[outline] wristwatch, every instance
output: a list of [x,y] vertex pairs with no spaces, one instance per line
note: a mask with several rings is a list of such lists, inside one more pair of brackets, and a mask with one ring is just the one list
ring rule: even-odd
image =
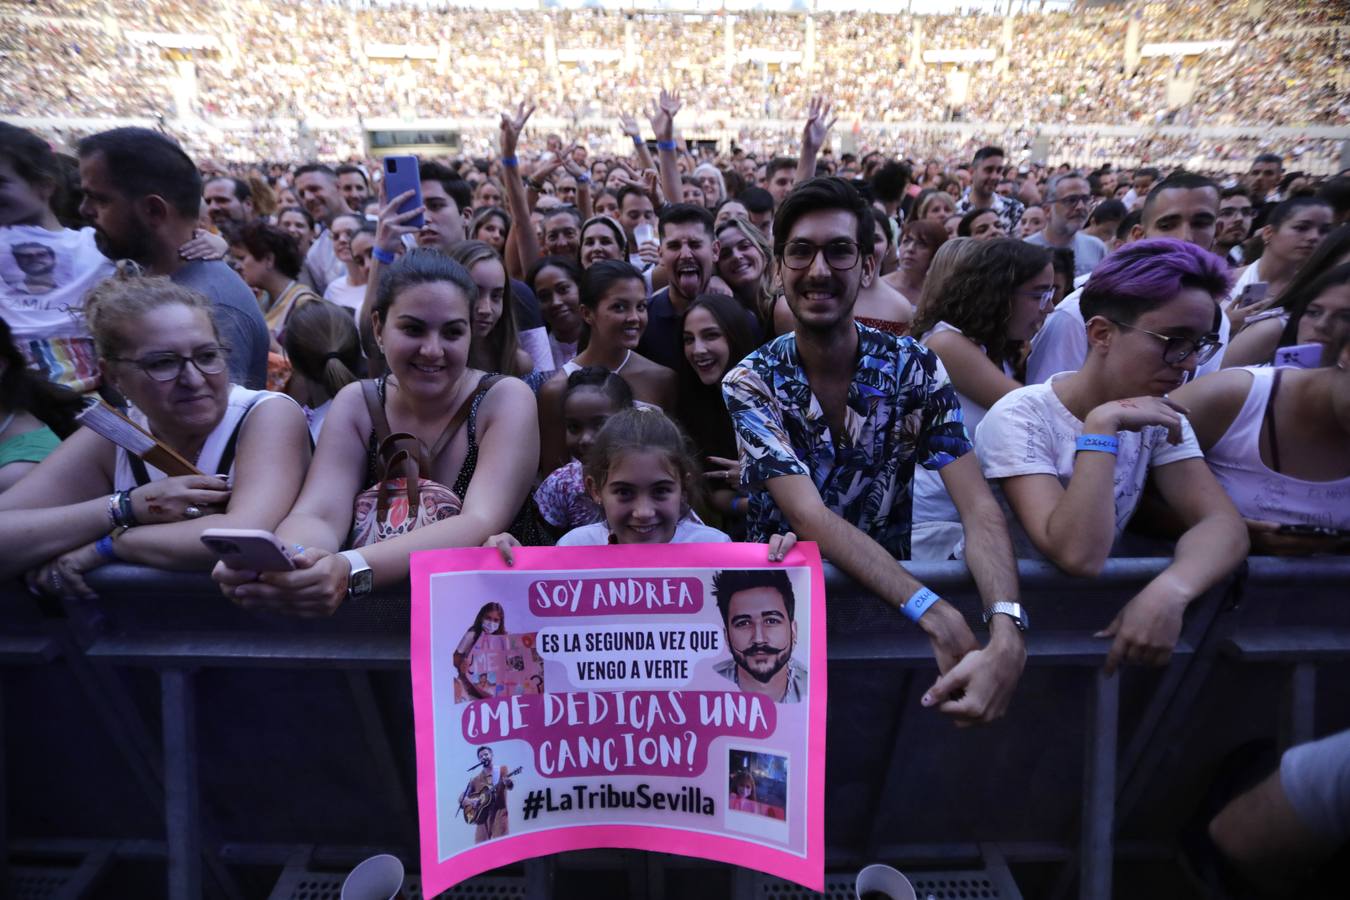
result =
[[370,594],[373,589],[373,571],[359,552],[355,550],[346,550],[339,554],[348,560],[350,567],[347,597],[361,597]]
[[1018,602],[1000,601],[991,605],[983,614],[983,622],[987,625],[995,615],[1006,615],[1013,621],[1019,631],[1026,632],[1029,628],[1029,619],[1022,605]]

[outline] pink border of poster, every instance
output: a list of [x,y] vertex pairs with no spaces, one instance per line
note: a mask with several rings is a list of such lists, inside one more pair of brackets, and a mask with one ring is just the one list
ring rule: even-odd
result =
[[[412,555],[411,664],[415,712],[421,863],[424,894],[431,897],[477,874],[526,859],[587,848],[630,848],[688,855],[757,869],[820,891],[824,885],[824,797],[826,701],[825,592],[818,547],[800,542],[781,564],[769,564],[764,544],[663,545],[517,549],[515,567],[507,567],[494,549],[424,551]],[[708,585],[715,570],[781,568],[789,573],[796,598],[795,622],[807,621],[791,656],[807,684],[802,703],[766,703],[764,695],[745,694],[713,666],[731,659],[720,614]],[[605,694],[621,708],[630,697],[634,718],[642,698],[644,715],[661,714],[658,699],[683,698],[686,713],[694,709],[702,731],[670,732],[689,769],[683,776],[666,765],[608,776],[579,768],[565,773],[564,737],[585,732],[562,720],[567,697]],[[677,653],[685,679],[681,690],[638,690],[655,685],[639,682],[626,692],[593,666],[584,678],[582,666],[595,657],[567,635],[611,631],[685,631],[693,644],[702,625],[703,653]],[[546,679],[537,690],[506,678],[494,697],[467,703],[455,683],[466,675],[453,659],[486,602],[501,601],[511,640],[543,653],[527,664],[542,666]],[[667,584],[666,606],[588,613],[575,603],[552,612],[520,594],[544,596],[535,586],[565,580],[643,579],[644,573]],[[509,766],[526,770],[512,777],[502,806],[509,814],[509,832],[474,839],[460,805],[474,764],[474,744],[490,743],[497,757],[472,777],[503,784]],[[610,786],[627,789],[637,780],[653,781],[652,793],[663,793],[684,812],[585,807],[583,796]],[[718,709],[719,694],[767,704],[768,732],[708,728],[708,708]],[[746,803],[727,791],[729,767],[752,764],[774,769],[765,781],[769,803]],[[528,815],[522,803],[547,794],[549,815]],[[672,601],[681,583],[691,584],[702,605]],[[506,732],[507,709],[515,702],[517,732]],[[566,813],[552,810],[575,799],[578,809]],[[680,744],[681,736],[693,733],[699,748]],[[593,733],[573,745],[598,746]],[[475,731],[486,721],[494,731],[489,737]],[[714,650],[706,644],[712,632],[718,636]],[[571,657],[560,651],[573,641]],[[596,677],[588,689],[577,682]],[[491,707],[497,715],[472,712]]]

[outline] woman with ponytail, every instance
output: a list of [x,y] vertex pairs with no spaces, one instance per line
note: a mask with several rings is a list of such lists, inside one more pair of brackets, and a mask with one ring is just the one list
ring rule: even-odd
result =
[[334,397],[342,387],[357,380],[362,361],[359,336],[355,323],[346,309],[325,301],[317,301],[298,308],[290,318],[285,337],[285,348],[293,370],[285,392],[301,405],[307,416],[312,440],[317,442],[321,427]]

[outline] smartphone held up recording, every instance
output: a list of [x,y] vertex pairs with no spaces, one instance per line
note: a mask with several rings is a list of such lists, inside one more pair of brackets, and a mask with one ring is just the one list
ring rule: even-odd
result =
[[[413,196],[399,205],[397,212],[404,213],[423,205],[418,158],[408,155],[392,155],[383,158],[385,195],[387,201],[409,191],[413,191]],[[405,224],[420,228],[425,225],[424,215],[420,213]]]

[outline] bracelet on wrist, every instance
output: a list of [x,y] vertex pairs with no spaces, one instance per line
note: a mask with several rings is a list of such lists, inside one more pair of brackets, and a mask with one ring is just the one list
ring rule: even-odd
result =
[[673,140],[657,140],[657,147],[659,151],[673,151],[677,149],[677,143]]
[[941,599],[936,593],[926,587],[922,587],[900,606],[900,612],[915,623],[935,604]]
[[592,179],[590,175],[583,172],[581,175],[576,176],[576,180],[579,185],[582,184],[589,185],[592,183]]
[[109,495],[107,512],[109,517],[110,527],[112,529],[123,527],[120,520],[120,513],[118,497],[118,492]]
[[113,562],[120,561],[120,558],[116,552],[112,536],[106,534],[95,542],[95,549],[101,558],[107,562]]
[[1075,444],[1075,452],[1100,452],[1118,455],[1119,447],[1119,438],[1115,435],[1093,434],[1083,434],[1078,437]]
[[640,148],[644,146],[644,140],[638,135],[632,135],[631,138],[636,148]]
[[506,156],[501,157],[500,162],[503,167],[510,168],[514,168],[518,167],[518,158],[514,155]]
[[384,265],[392,265],[396,260],[396,255],[379,247],[374,247],[371,252],[374,259]]

